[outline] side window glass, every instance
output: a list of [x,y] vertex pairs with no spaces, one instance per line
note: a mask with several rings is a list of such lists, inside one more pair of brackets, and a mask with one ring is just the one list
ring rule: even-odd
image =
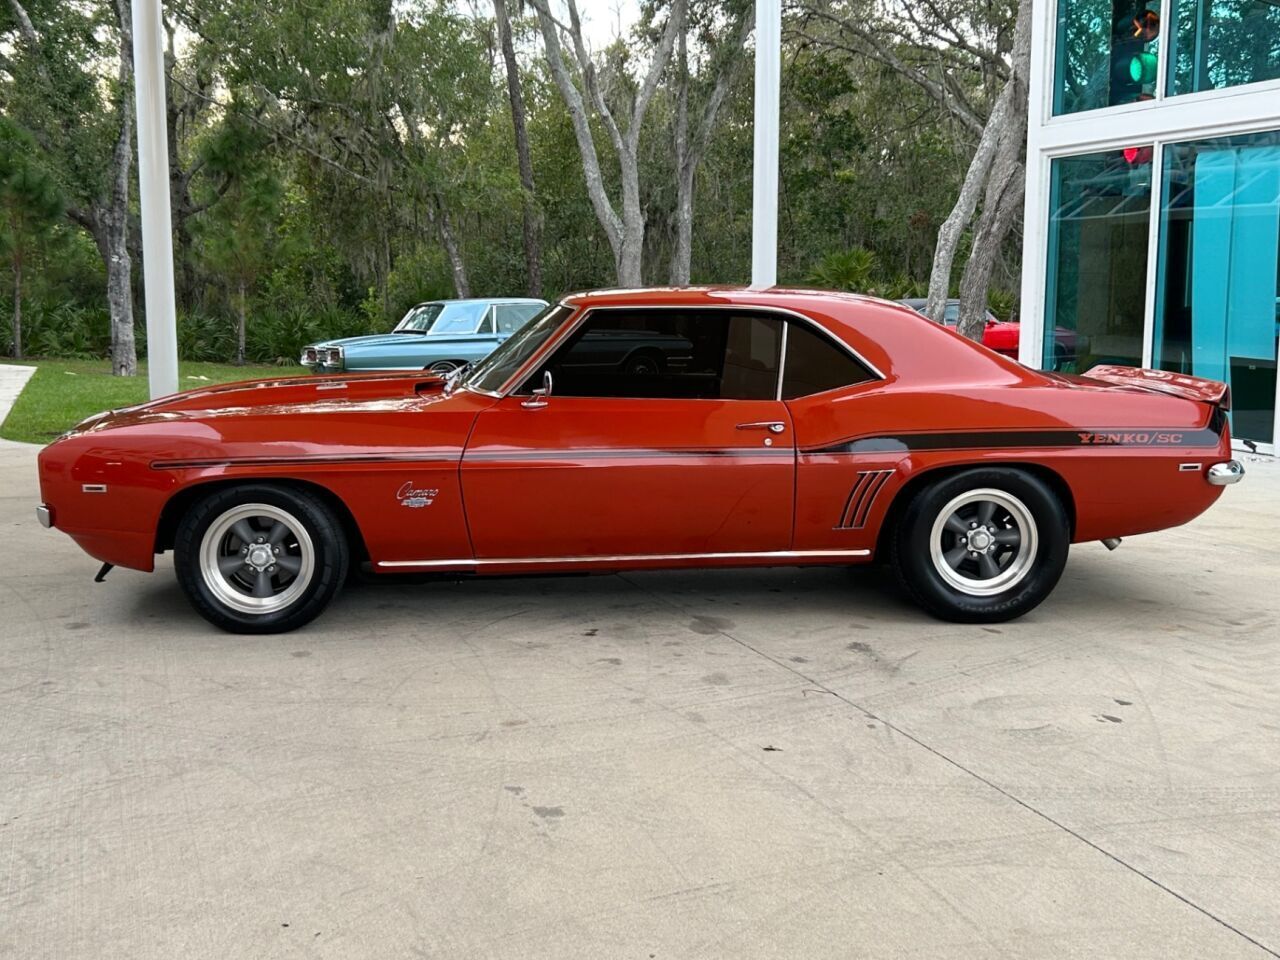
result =
[[782,394],[784,401],[875,379],[874,375],[862,364],[826,336],[815,331],[806,324],[793,322],[789,324]]
[[496,332],[503,334],[509,334],[513,333],[541,308],[536,305],[512,304],[500,304],[495,306],[496,324]]
[[594,312],[525,387],[524,392],[540,383],[545,369],[552,372],[555,396],[667,399],[775,399],[782,322],[774,317],[721,310],[690,308],[665,310],[602,309]]
[[495,307],[490,307],[486,312],[484,318],[479,325],[476,332],[482,334],[491,334],[494,330],[494,317]]
[[959,315],[959,304],[949,303],[945,306],[943,319],[944,325],[953,326],[958,323]]

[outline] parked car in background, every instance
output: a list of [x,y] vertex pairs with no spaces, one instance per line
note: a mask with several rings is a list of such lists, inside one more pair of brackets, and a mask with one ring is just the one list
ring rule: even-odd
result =
[[[1046,375],[994,354],[898,305],[846,294],[697,288],[617,291],[571,296],[541,314],[466,373],[444,378],[418,371],[367,376],[293,377],[207,387],[92,417],[43,450],[39,457],[41,523],[64,531],[101,563],[151,571],[157,553],[172,549],[179,583],[201,616],[228,630],[259,633],[292,630],[320,614],[358,563],[373,573],[539,574],[642,569],[886,562],[911,597],[936,616],[964,622],[1001,622],[1030,611],[1048,595],[1063,572],[1071,543],[1119,538],[1177,526],[1204,512],[1244,471],[1232,458],[1225,384],[1162,371],[1100,365],[1084,376]],[[425,622],[442,593],[435,587],[422,599]],[[1212,589],[1212,574],[1183,570]],[[1125,582],[1136,591],[1141,578],[1131,569]],[[1115,616],[1130,602],[1117,591]]]
[[[1019,354],[1020,334],[1020,324],[1015,321],[1001,321],[988,309],[986,323],[981,343],[990,349],[1016,360]],[[1055,347],[1051,365],[1047,362],[1045,366],[1060,370],[1067,364],[1082,356],[1082,337],[1075,331],[1058,326],[1055,331]],[[946,303],[943,320],[944,325],[955,329],[958,324],[960,303],[958,299],[949,299]],[[923,298],[910,298],[898,301],[919,313],[924,313],[927,300]]]
[[390,333],[341,338],[308,345],[302,351],[300,363],[316,373],[333,373],[345,371],[426,369],[439,374],[447,374],[467,363],[483,358],[527,321],[547,306],[546,301],[529,298],[488,298],[423,302],[411,308]]

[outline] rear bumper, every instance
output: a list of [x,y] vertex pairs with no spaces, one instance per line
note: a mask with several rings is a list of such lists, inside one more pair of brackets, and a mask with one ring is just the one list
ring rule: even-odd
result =
[[1245,471],[1241,462],[1234,460],[1216,463],[1209,467],[1206,473],[1206,478],[1209,483],[1216,486],[1226,486],[1236,483],[1243,478]]
[[54,526],[53,513],[51,508],[44,504],[41,504],[36,507],[36,516],[39,523],[46,528],[50,528]]

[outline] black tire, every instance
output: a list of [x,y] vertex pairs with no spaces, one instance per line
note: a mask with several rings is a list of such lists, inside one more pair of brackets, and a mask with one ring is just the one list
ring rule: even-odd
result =
[[[351,553],[341,523],[326,502],[304,490],[276,484],[250,483],[218,489],[194,504],[180,522],[175,537],[174,558],[176,577],[196,611],[211,623],[230,632],[248,634],[282,633],[298,628],[318,616],[338,592],[347,576]],[[261,554],[231,571],[240,543],[244,554],[252,547]],[[249,525],[238,528],[257,535],[241,541],[235,517]],[[265,575],[269,586],[260,595],[251,592]],[[277,542],[274,537],[277,522],[286,529]],[[264,607],[262,613],[243,608],[260,602]],[[251,565],[255,561],[271,565],[259,568]],[[274,557],[261,553],[263,548],[274,551]]]
[[626,375],[635,376],[657,376],[663,372],[663,362],[660,354],[650,350],[640,350],[627,357],[624,367]]
[[[890,564],[904,590],[919,606],[940,619],[970,623],[1002,622],[1024,615],[1045,599],[1057,583],[1065,567],[1070,541],[1069,519],[1063,504],[1047,484],[1025,470],[984,466],[948,476],[922,488],[912,498],[890,535]],[[972,551],[969,537],[986,548]]]

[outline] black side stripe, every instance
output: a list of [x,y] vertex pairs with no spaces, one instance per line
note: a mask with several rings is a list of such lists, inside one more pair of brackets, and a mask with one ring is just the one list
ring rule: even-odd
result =
[[904,453],[918,451],[1024,448],[1154,447],[1216,447],[1220,441],[1220,431],[1209,428],[1182,430],[1165,428],[1109,429],[1102,430],[981,431],[938,433],[906,433],[855,438],[816,448],[802,450],[801,455],[817,455],[871,453]]
[[158,470],[194,469],[225,466],[308,466],[356,463],[457,463],[460,458],[458,452],[425,453],[329,455],[325,454],[292,456],[225,457],[221,458],[175,460],[156,460],[151,462],[150,468]]

